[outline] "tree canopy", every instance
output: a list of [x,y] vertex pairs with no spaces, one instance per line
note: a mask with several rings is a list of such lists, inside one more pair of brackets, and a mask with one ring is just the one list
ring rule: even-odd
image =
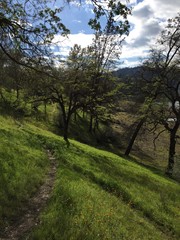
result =
[[[41,64],[41,63],[45,64],[50,58],[50,46],[55,34],[59,33],[66,34],[70,31],[66,28],[63,24],[58,14],[62,11],[62,7],[54,7],[50,6],[51,1],[47,0],[17,1],[19,0],[6,0],[0,2],[0,48],[8,57],[14,61],[23,65],[33,67],[35,63]],[[23,58],[20,61],[13,57],[12,51],[15,50],[22,54]]]

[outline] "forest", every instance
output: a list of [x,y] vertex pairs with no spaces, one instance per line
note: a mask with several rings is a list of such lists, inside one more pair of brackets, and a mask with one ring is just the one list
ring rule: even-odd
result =
[[128,19],[132,9],[119,1],[107,1],[106,8],[100,1],[92,0],[94,18],[89,19],[88,24],[94,35],[92,44],[86,47],[76,44],[70,50],[66,58],[53,53],[54,39],[58,33],[67,38],[70,32],[61,19],[62,8],[58,5],[58,1],[52,6],[49,0],[34,0],[28,1],[6,0],[0,3],[0,154],[0,216],[0,239],[89,239],[119,239],[178,239],[180,235],[179,195],[180,165],[180,13],[168,20],[155,45],[149,49],[148,57],[137,67],[119,68],[123,43],[130,30]]

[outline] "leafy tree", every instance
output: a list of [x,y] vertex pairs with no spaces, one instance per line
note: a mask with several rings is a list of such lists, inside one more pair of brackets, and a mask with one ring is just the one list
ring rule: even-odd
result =
[[89,93],[88,78],[86,74],[86,67],[85,69],[86,61],[86,54],[85,49],[81,49],[81,46],[75,45],[71,50],[68,58],[66,63],[67,67],[59,69],[59,82],[56,83],[50,88],[52,92],[52,100],[58,103],[62,115],[63,123],[64,136],[64,140],[68,143],[68,134],[69,124],[72,116],[78,109],[83,108],[86,103],[86,99]]
[[[170,138],[169,143],[169,150],[168,165],[166,173],[171,176],[173,172],[176,143],[177,134],[180,124],[180,106],[179,108],[180,100],[180,71],[179,67],[180,51],[180,13],[175,18],[168,20],[168,24],[164,31],[162,32],[161,37],[158,41],[157,48],[152,49],[148,60],[144,64],[145,67],[151,75],[146,82],[146,93],[147,98],[152,100],[148,107],[147,111],[145,113],[145,120],[147,120],[151,123],[154,123],[155,129],[158,124],[163,125],[166,130],[168,130]],[[175,121],[173,123],[169,123],[169,119],[173,119]],[[151,91],[147,91],[148,88]],[[170,107],[167,107],[169,103]]]
[[[36,67],[33,65],[39,63],[48,64],[50,60],[50,47],[55,34],[60,33],[65,34],[69,33],[69,31],[62,22],[59,16],[62,10],[63,10],[61,1],[55,1],[56,4],[53,4],[51,0],[24,0],[20,1],[16,0],[5,0],[0,2],[0,49],[10,58],[14,61],[29,67]],[[111,11],[111,21],[115,22],[115,16],[120,15],[124,17],[126,15],[126,11],[122,4],[118,3],[118,7],[114,6],[113,1],[107,1],[108,8],[112,8]],[[91,0],[94,6],[94,10],[96,15],[96,19],[100,19],[100,15],[104,15],[108,12],[102,5],[101,1]],[[10,54],[12,49],[18,50],[24,57],[20,62]],[[113,30],[119,26],[115,25]],[[92,23],[96,29],[96,24]],[[72,2],[68,0],[64,2]],[[98,23],[99,27],[100,25],[99,21]]]
[[[5,64],[4,69],[6,73],[6,79],[3,80],[2,85],[4,87],[9,90],[14,90],[16,93],[16,101],[18,101],[20,97],[20,92],[23,87],[25,80],[26,76],[24,71],[25,71],[24,67],[9,59],[7,59]],[[16,61],[21,61],[22,56],[20,56],[18,52],[16,54],[15,52],[11,53],[11,55],[18,60]]]
[[[160,38],[159,43],[163,48],[155,51],[153,55],[153,59],[151,59],[150,64],[154,64],[155,69],[158,70],[159,75],[157,80],[155,84],[161,84],[161,89],[159,93],[160,97],[162,97],[165,101],[169,103],[169,108],[164,108],[163,104],[159,110],[158,108],[158,115],[157,121],[164,126],[166,130],[168,130],[170,138],[169,141],[169,150],[168,165],[166,173],[170,176],[173,174],[174,160],[176,149],[176,142],[177,134],[180,124],[180,70],[179,66],[180,60],[180,13],[174,19],[170,19],[166,28],[162,33],[161,40]],[[173,124],[169,122],[170,118],[174,120]]]
[[[90,55],[92,60],[92,67],[93,71],[91,73],[91,88],[93,89],[92,93],[89,97],[90,99],[91,105],[88,110],[90,114],[90,125],[89,130],[92,131],[92,126],[93,118],[95,118],[95,123],[96,123],[101,114],[113,101],[113,92],[115,98],[115,88],[111,72],[113,68],[115,63],[119,59],[121,51],[121,46],[125,36],[128,34],[129,24],[127,20],[127,15],[130,14],[130,9],[128,8],[120,2],[108,1],[105,9],[101,2],[94,1],[94,18],[89,20],[89,24],[94,31],[95,36],[93,42],[91,46],[91,51]],[[102,20],[103,24],[100,24]]]
[[[29,1],[21,0],[23,1],[13,0],[5,0],[0,2],[0,49],[11,59],[17,63],[26,66],[33,68],[37,68],[37,62],[40,67],[40,63],[47,64],[50,60],[50,46],[55,34],[60,33],[65,34],[69,32],[62,23],[62,22],[58,15],[63,9],[59,7],[51,7],[53,6],[50,0],[35,0]],[[11,54],[13,49],[17,51],[24,57],[19,60]]]
[[[46,73],[48,76],[50,73],[50,66],[53,67],[53,54],[51,50],[53,39],[55,35],[60,33],[65,35],[70,32],[63,24],[59,16],[62,10],[61,6],[58,6],[59,2],[57,2],[56,6],[49,0],[21,0],[23,1],[15,0],[6,0],[0,2],[0,50],[3,56],[7,56],[6,65],[2,66],[1,72],[5,73],[6,77],[2,79],[2,86],[5,86],[10,89],[16,89],[17,97],[18,99],[20,89],[26,80],[24,76],[24,68],[34,70],[42,74]],[[1,90],[1,96],[3,99],[3,94]],[[31,87],[26,85],[26,87],[32,89]]]
[[[59,123],[63,122],[63,133],[64,139],[69,145],[68,136],[69,125],[72,115],[79,109],[83,108],[86,103],[86,99],[88,95],[89,87],[88,77],[86,74],[86,69],[85,67],[87,59],[86,56],[86,50],[77,45],[75,45],[71,50],[68,57],[63,66],[54,69],[50,76],[38,74],[38,83],[37,80],[37,73],[35,78],[31,78],[32,83],[31,84],[32,88],[31,92],[35,102],[42,101],[50,101],[57,104],[59,108],[60,112]],[[52,71],[52,67],[50,70]]]
[[[36,88],[36,97],[46,99],[52,100],[58,103],[63,116],[64,128],[64,139],[67,140],[69,122],[72,114],[83,105],[98,119],[98,115],[107,104],[113,93],[108,92],[108,87],[114,84],[109,82],[110,77],[109,70],[114,58],[117,58],[124,35],[128,34],[129,25],[127,19],[127,15],[131,12],[128,8],[119,2],[107,1],[105,7],[101,1],[92,1],[94,10],[94,19],[90,19],[89,24],[95,33],[94,44],[85,50],[80,49],[77,45],[71,52],[67,62],[67,65],[57,69],[54,67],[54,63],[51,57],[51,48],[54,35],[58,33],[66,34],[68,31],[59,17],[62,7],[54,8],[50,0],[36,0],[28,1],[6,0],[1,4],[0,17],[0,33],[1,37],[0,44],[0,48],[10,59],[19,64],[40,72],[45,72],[47,76],[39,76]],[[16,58],[12,53],[13,51],[18,52],[21,58]],[[101,18],[103,23],[99,23]],[[84,96],[86,91],[86,99]]]
[[149,66],[149,60],[146,62],[144,62],[142,67],[140,68],[136,79],[132,78],[131,81],[133,81],[130,92],[131,95],[133,95],[134,88],[134,84],[137,84],[136,88],[138,88],[138,95],[141,96],[139,101],[138,103],[136,98],[135,100],[135,104],[134,108],[137,108],[136,113],[137,117],[138,115],[138,120],[133,124],[135,127],[131,137],[128,143],[127,147],[125,151],[125,155],[127,156],[129,155],[131,151],[135,141],[140,131],[145,124],[147,120],[151,115],[151,108],[155,101],[157,101],[157,97],[161,88],[161,83],[156,81],[157,79],[157,73],[154,68],[155,67]]
[[0,92],[1,100],[4,100],[3,91],[3,87],[2,89],[4,81],[6,79],[7,75],[5,71],[5,67],[7,62],[7,58],[5,54],[1,51],[0,52]]
[[[62,112],[64,125],[64,139],[67,140],[67,126],[69,125],[70,117],[76,110],[83,107],[91,116],[91,121],[94,117],[96,125],[100,114],[104,113],[104,111],[113,101],[116,90],[115,84],[110,73],[113,61],[118,56],[124,36],[128,33],[129,24],[126,18],[130,11],[127,7],[119,2],[115,3],[112,1],[107,1],[107,8],[102,7],[101,3],[94,2],[94,19],[90,19],[89,24],[94,31],[94,40],[91,46],[90,46],[85,49],[81,49],[77,46],[74,47],[71,52],[67,62],[67,68],[61,69],[61,81],[59,77],[58,87],[54,87],[55,92],[54,101],[58,101]],[[100,18],[102,20],[106,20],[104,26],[101,26]],[[116,20],[117,16],[121,16],[121,20]],[[61,98],[61,101],[57,100]]]

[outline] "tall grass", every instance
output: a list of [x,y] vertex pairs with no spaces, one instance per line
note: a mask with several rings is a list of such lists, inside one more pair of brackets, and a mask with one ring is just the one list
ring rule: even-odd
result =
[[50,148],[54,149],[56,157],[59,163],[59,169],[53,195],[48,207],[41,217],[42,223],[32,234],[29,239],[118,239],[154,239],[178,239],[180,235],[179,222],[180,218],[179,211],[180,202],[179,198],[180,188],[177,183],[162,176],[160,176],[145,168],[105,151],[95,149],[71,140],[71,147],[68,149],[62,139],[47,132],[44,132],[39,135],[46,143]]
[[69,149],[61,138],[46,130],[36,127],[31,124],[20,123],[10,118],[0,117],[0,182],[1,186],[0,191],[0,218],[1,230],[8,224],[21,214],[21,211],[26,204],[28,199],[37,189],[43,181],[48,168],[48,160],[43,148],[47,148],[52,150],[58,162],[58,170],[55,185],[52,196],[48,203],[46,210],[41,215],[41,224],[32,231],[25,239],[39,240],[44,239],[51,240],[82,240],[95,240],[116,239],[135,240],[139,239],[150,240],[179,239],[180,235],[179,223],[180,219],[179,211],[180,201],[179,197],[180,191],[180,186],[174,181],[157,174],[146,168],[117,156],[117,155],[82,144],[72,140]]
[[[44,126],[47,122],[35,124],[40,127],[35,127],[32,120],[30,124],[17,121],[9,117],[0,117],[0,232],[10,223],[20,216],[30,196],[36,192],[39,186],[44,180],[49,164],[44,148],[52,149],[59,165],[55,185],[52,196],[48,203],[46,210],[41,215],[41,224],[32,231],[25,239],[42,240],[42,239],[53,240],[109,240],[113,239],[118,240],[136,240],[140,239],[145,240],[155,240],[180,239],[180,186],[174,181],[157,174],[146,168],[111,153],[93,148],[89,146],[72,140],[69,149],[61,138],[44,129],[53,129],[54,114],[58,112],[55,105],[47,107],[51,110],[50,117],[50,127]],[[75,129],[78,122],[80,126],[80,132],[73,131],[71,137],[76,136],[81,141],[96,145],[94,138],[84,129],[88,126],[86,120],[79,118],[77,122],[72,121],[71,128]],[[40,110],[40,116],[44,114],[44,109],[41,105]]]
[[41,183],[42,183],[48,168],[48,160],[45,152],[40,141],[37,136],[26,132],[22,123],[15,121],[13,118],[7,117],[6,118],[1,116],[0,119],[0,187],[0,231],[8,224],[20,215],[24,206],[26,205],[29,198],[38,188]]

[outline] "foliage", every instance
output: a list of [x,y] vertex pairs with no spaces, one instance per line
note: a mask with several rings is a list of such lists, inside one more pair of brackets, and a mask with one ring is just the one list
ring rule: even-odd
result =
[[[68,33],[68,31],[62,22],[58,15],[63,10],[59,7],[49,7],[51,1],[47,0],[20,1],[14,0],[6,0],[0,3],[0,34],[1,38],[0,43],[0,49],[11,59],[17,63],[26,66],[33,68],[40,68],[34,64],[39,64],[43,63],[43,65],[47,64],[50,59],[50,46],[55,34],[60,33],[64,34]],[[21,59],[17,59],[13,56],[11,52],[15,50],[24,57]]]
[[[95,38],[93,44],[85,49],[82,49],[77,45],[72,49],[66,62],[62,67],[56,68],[52,60],[50,48],[55,34],[60,33],[64,34],[69,33],[59,17],[62,8],[52,6],[49,0],[38,1],[23,1],[20,3],[15,0],[8,0],[1,4],[2,8],[0,14],[0,27],[2,38],[0,43],[0,47],[3,53],[13,61],[24,66],[31,68],[29,80],[29,85],[24,85],[32,101],[36,102],[43,101],[45,105],[49,100],[58,103],[62,115],[64,128],[64,139],[68,142],[68,128],[71,117],[78,110],[82,108],[90,113],[92,121],[95,119],[95,125],[97,128],[99,118],[109,114],[104,114],[107,109],[112,108],[112,103],[116,94],[118,89],[109,71],[110,66],[117,55],[117,48],[121,49],[121,44],[124,38],[128,33],[129,24],[127,20],[127,16],[131,11],[124,5],[119,2],[107,1],[107,6],[103,7],[101,2],[93,1],[94,6],[94,20],[90,19],[89,24],[95,32]],[[6,63],[2,68],[3,71],[14,70],[6,79],[9,89],[16,89],[18,99],[19,97],[19,92],[22,87],[21,78],[24,70],[19,67],[15,64],[8,64],[9,69],[6,68]],[[99,23],[95,24],[101,18],[106,19],[105,27]],[[117,20],[117,16],[122,17]],[[32,70],[36,70],[35,74]],[[37,72],[41,73],[38,76]]]
[[[159,44],[157,49],[152,49],[149,59],[144,64],[147,69],[153,73],[151,78],[149,82],[147,82],[146,86],[151,89],[151,93],[147,95],[149,99],[152,94],[155,96],[154,99],[148,108],[148,113],[150,116],[150,122],[154,122],[155,126],[154,130],[158,124],[163,125],[165,129],[169,132],[170,137],[169,146],[169,154],[167,172],[168,176],[172,176],[173,172],[174,160],[176,144],[177,133],[180,125],[180,82],[179,78],[180,74],[179,67],[180,45],[180,13],[176,18],[168,20],[168,25],[162,33],[158,43]],[[173,123],[169,122],[169,119],[174,119]]]
[[[113,77],[111,73],[113,66],[118,60],[120,56],[121,50],[122,41],[124,40],[125,35],[128,35],[129,24],[127,20],[127,15],[130,14],[130,9],[124,5],[120,2],[109,1],[105,2],[105,7],[102,2],[93,1],[94,3],[94,18],[90,19],[89,23],[90,27],[94,30],[94,39],[92,44],[89,50],[89,54],[91,58],[92,64],[91,72],[90,76],[91,80],[91,88],[92,90],[89,96],[89,101],[91,104],[86,108],[90,115],[90,122],[89,131],[92,131],[93,127],[95,130],[98,126],[99,119],[102,119],[104,114],[105,119],[109,114],[109,110],[113,108],[113,104],[117,94],[119,88],[115,82]],[[94,128],[93,125],[93,119],[94,121]],[[103,22],[103,24],[99,23]]]
[[[142,76],[141,87],[144,97],[144,101],[141,108],[140,107],[141,118],[130,140],[126,151],[127,155],[128,155],[137,136],[141,128],[145,122],[152,125],[151,126],[151,131],[157,132],[158,125],[163,125],[165,129],[169,132],[170,137],[169,146],[169,150],[168,165],[166,173],[171,177],[173,173],[174,160],[176,144],[177,133],[180,125],[180,109],[179,105],[180,101],[180,83],[179,78],[180,74],[179,67],[180,45],[179,36],[180,38],[180,16],[179,14],[173,19],[169,19],[167,27],[162,31],[161,36],[158,40],[156,47],[152,48],[150,52],[149,57],[143,64],[142,71],[143,69]],[[155,139],[164,131],[160,131]],[[173,119],[173,123],[168,121]],[[153,123],[155,127],[152,127]]]
[[[109,1],[104,5],[108,5],[105,8],[101,2],[95,4],[94,9],[94,18],[90,19],[89,23],[90,27],[94,30],[95,35],[94,40],[92,46],[94,50],[95,72],[100,73],[110,68],[113,62],[117,61],[120,55],[121,46],[124,39],[125,35],[128,35],[130,26],[127,20],[127,15],[130,14],[130,9],[124,5],[120,2]],[[105,24],[100,24],[101,20]]]

